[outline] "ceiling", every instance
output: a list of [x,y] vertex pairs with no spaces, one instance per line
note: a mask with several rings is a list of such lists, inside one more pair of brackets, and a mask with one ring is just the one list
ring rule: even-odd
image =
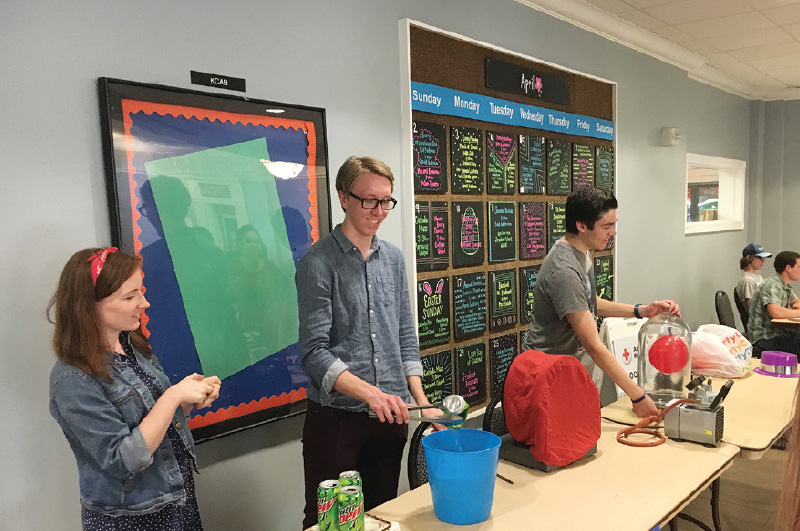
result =
[[800,0],[516,0],[522,3],[686,70],[691,78],[750,99],[773,100],[800,99]]

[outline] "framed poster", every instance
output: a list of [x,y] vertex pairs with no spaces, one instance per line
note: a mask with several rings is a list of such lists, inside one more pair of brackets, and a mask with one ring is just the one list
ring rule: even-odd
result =
[[483,264],[485,255],[485,242],[484,229],[485,219],[484,203],[476,201],[472,202],[463,202],[453,201],[452,206],[452,216],[451,220],[452,232],[452,267],[460,267]]
[[575,143],[573,144],[572,161],[572,182],[573,190],[581,186],[593,186],[595,182],[594,153],[593,146]]
[[517,144],[516,135],[490,132],[486,132],[486,147],[487,159],[486,168],[487,194],[514,194],[516,190],[516,172]]
[[423,368],[422,384],[425,395],[432,404],[439,403],[447,396],[452,394],[452,359],[450,350],[443,351],[421,356],[421,361]]
[[448,243],[449,221],[448,203],[443,201],[416,201],[415,206],[415,257],[418,271],[422,271],[446,269],[449,264],[449,247]]
[[489,201],[487,205],[488,217],[488,227],[489,235],[487,241],[489,252],[489,262],[497,262],[512,261],[517,259],[517,202],[499,202]]
[[522,194],[545,194],[545,138],[538,136],[519,135],[519,192]]
[[519,272],[520,314],[522,322],[526,323],[530,323],[532,319],[534,308],[534,291],[536,282],[541,265],[532,265],[534,266],[520,267]]
[[486,303],[486,276],[485,271],[453,276],[453,328],[454,336],[457,341],[469,337],[481,334],[486,331],[487,310]]
[[610,194],[614,193],[614,147],[596,146],[596,170],[595,185],[604,190]]
[[519,202],[519,241],[520,259],[526,260],[544,258],[547,251],[546,241],[545,208],[545,202]]
[[597,296],[606,300],[613,301],[614,299],[613,286],[614,276],[613,255],[607,255],[605,256],[596,256],[594,259],[594,266],[596,281]]
[[456,194],[482,194],[484,189],[483,166],[483,131],[479,129],[464,127],[451,126],[451,163],[452,169],[451,174],[452,184],[451,193]]
[[566,234],[565,202],[547,202],[547,222],[546,226],[548,250],[552,249],[556,242]]
[[571,191],[571,179],[570,172],[572,160],[571,149],[572,144],[568,141],[552,139],[547,139],[547,169],[546,180],[547,194],[552,195],[568,195]]
[[315,241],[329,233],[331,226],[324,110],[224,95],[100,78],[99,83],[104,152],[113,243],[125,251],[143,256],[144,284],[151,307],[142,315],[142,328],[170,379],[175,383],[191,372],[221,377],[221,394],[210,410],[194,411],[188,422],[198,442],[305,410],[307,376],[301,371],[298,344],[297,296],[294,282],[295,264]]
[[491,331],[512,327],[517,324],[517,290],[516,269],[491,271],[489,274],[490,281],[488,286],[490,302],[489,307],[489,327]]
[[428,271],[432,269],[431,255],[432,243],[431,235],[430,202],[426,201],[416,201],[414,210],[415,222],[415,258],[418,271]]
[[505,381],[511,364],[518,353],[517,340],[518,335],[514,332],[489,339],[491,389],[491,394],[493,397],[502,396]]
[[414,120],[412,124],[413,132],[412,142],[414,155],[414,189],[416,193],[422,192],[429,193],[443,193],[447,191],[446,136],[446,125],[423,122]]
[[449,276],[417,281],[418,326],[419,348],[424,349],[434,346],[448,343],[450,339],[450,299]]
[[486,369],[486,345],[485,341],[475,343],[456,346],[453,353],[455,368],[455,382],[456,394],[461,395],[469,405],[473,406],[486,400],[487,394]]

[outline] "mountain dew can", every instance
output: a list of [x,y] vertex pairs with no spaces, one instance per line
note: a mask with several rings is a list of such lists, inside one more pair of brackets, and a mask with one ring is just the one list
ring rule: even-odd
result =
[[361,477],[359,472],[355,470],[350,470],[339,473],[339,484],[341,487],[348,486],[355,486],[362,487],[362,482]]
[[317,491],[318,509],[318,523],[320,531],[339,531],[338,523],[339,515],[338,507],[339,483],[335,480],[325,480],[320,483]]
[[339,531],[365,531],[364,514],[364,506],[363,495],[361,487],[351,485],[341,487],[339,492],[338,501],[338,527]]

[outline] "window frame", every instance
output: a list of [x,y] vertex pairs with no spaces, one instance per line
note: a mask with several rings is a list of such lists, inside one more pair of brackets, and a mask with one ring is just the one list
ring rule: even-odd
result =
[[[693,234],[737,230],[742,230],[744,226],[744,217],[746,166],[746,161],[688,153],[686,153],[686,180],[683,192],[684,201],[683,216],[685,223],[685,234]],[[690,182],[689,173],[690,168],[711,168],[719,171],[719,196],[718,209],[720,220],[690,222],[686,220],[687,215],[685,201]]]

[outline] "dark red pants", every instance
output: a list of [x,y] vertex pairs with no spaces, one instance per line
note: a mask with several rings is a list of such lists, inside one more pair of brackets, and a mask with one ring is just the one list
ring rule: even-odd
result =
[[340,472],[354,469],[360,472],[362,478],[365,512],[396,497],[397,493],[403,451],[408,435],[408,425],[383,423],[365,413],[354,413],[323,406],[309,400],[302,438],[305,482],[305,504],[303,530],[317,523],[317,488],[320,482],[327,479],[337,479]]

